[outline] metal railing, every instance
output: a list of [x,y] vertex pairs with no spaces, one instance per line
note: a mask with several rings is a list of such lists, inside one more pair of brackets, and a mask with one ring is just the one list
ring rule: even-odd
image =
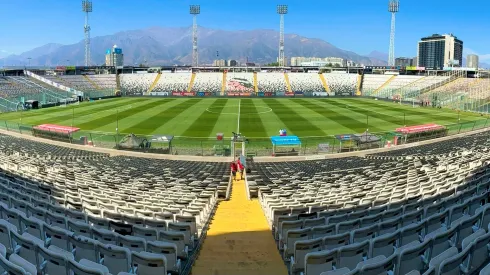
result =
[[[441,137],[441,132],[432,132],[416,134],[402,137],[398,134],[393,132],[368,132],[380,140],[368,143],[359,143],[354,140],[341,141],[333,135],[329,135],[318,137],[300,137],[301,145],[294,148],[276,149],[274,156],[298,156],[340,153],[387,147],[397,144],[411,143]],[[225,141],[219,141],[214,138],[200,138],[174,137],[170,144],[158,144],[152,143],[150,147],[142,146],[131,151],[179,155],[206,156],[220,156],[227,157],[231,155],[230,144]],[[106,133],[101,133],[81,130],[68,137],[53,133],[43,134],[43,138],[71,143],[104,148],[119,149],[119,142],[124,138],[126,134]],[[490,127],[489,117],[483,117],[478,120],[468,122],[445,125],[445,135],[449,136]],[[248,141],[246,147],[247,156],[273,156],[273,147],[269,138],[259,138],[247,137]],[[0,129],[27,135],[35,135],[32,125],[23,124],[11,121],[0,121]],[[152,136],[139,135],[138,138],[150,140]]]

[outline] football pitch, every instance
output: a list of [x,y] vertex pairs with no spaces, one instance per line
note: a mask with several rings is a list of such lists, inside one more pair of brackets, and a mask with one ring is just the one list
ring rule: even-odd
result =
[[230,137],[232,132],[240,132],[243,136],[265,138],[277,135],[280,129],[286,129],[288,134],[303,137],[320,137],[328,135],[361,133],[368,129],[373,133],[394,131],[398,127],[434,123],[445,125],[461,124],[478,120],[486,121],[486,117],[476,114],[429,107],[415,107],[365,98],[195,98],[159,98],[140,97],[136,98],[121,98],[102,100],[52,108],[0,114],[0,120],[24,125],[55,124],[77,127],[84,131],[103,134],[114,134],[117,126],[120,135],[132,133],[139,135],[172,135],[178,137],[199,137],[204,138],[215,137],[218,132]]

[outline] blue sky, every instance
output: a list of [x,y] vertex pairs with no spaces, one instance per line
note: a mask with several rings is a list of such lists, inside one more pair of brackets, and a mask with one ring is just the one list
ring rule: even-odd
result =
[[[325,0],[321,1],[305,0],[249,0],[245,1],[219,0],[190,1],[186,0],[93,0],[94,11],[91,15],[92,36],[106,35],[120,31],[158,26],[189,26],[192,21],[188,14],[189,4],[200,4],[202,13],[198,18],[199,25],[210,28],[218,28],[231,30],[264,28],[279,30],[279,17],[275,14],[276,4],[289,4],[289,12],[285,20],[285,33],[295,33],[303,36],[323,39],[338,47],[361,54],[367,54],[373,50],[388,52],[390,25],[390,15],[387,10],[387,0]],[[422,37],[436,33],[453,33],[465,42],[465,53],[479,53],[483,61],[490,61],[490,18],[488,14],[490,7],[490,0],[475,0],[472,5],[453,0],[400,0],[400,11],[397,16],[396,56],[416,56],[417,41]],[[71,44],[83,39],[84,15],[81,11],[81,0],[3,0],[0,15],[3,25],[0,29],[0,54],[11,53],[20,53],[47,43]]]

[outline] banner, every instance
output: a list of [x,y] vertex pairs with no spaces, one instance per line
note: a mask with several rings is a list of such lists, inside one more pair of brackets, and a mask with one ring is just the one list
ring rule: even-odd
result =
[[239,93],[229,92],[228,91],[227,96],[232,96],[232,97],[236,96],[249,97],[251,96],[251,93]]
[[72,93],[78,96],[83,96],[83,92],[67,87],[58,83],[52,81],[33,73],[29,71],[25,70],[23,74],[33,78],[34,78],[51,86],[58,88],[58,89]]
[[324,92],[314,92],[313,95],[315,97],[327,97],[328,95],[328,93]]
[[289,96],[293,97],[296,95],[293,93],[285,93],[285,96]]
[[212,93],[210,92],[197,92],[197,93],[196,95],[200,97],[208,96],[212,96]]
[[195,93],[193,92],[172,92],[172,96],[195,96]]
[[167,96],[170,94],[167,92],[151,92],[150,95],[153,96]]
[[264,96],[267,97],[271,97],[275,96],[273,92],[264,92]]

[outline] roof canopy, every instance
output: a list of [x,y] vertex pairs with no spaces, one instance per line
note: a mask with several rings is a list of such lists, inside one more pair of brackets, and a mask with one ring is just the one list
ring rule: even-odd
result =
[[56,125],[52,124],[43,124],[41,125],[35,126],[34,129],[43,131],[60,133],[69,134],[71,134],[80,130],[80,128],[71,127],[67,126]]
[[296,136],[272,136],[271,139],[272,144],[275,146],[292,146],[301,145],[301,143],[300,139]]
[[431,131],[443,129],[445,127],[437,124],[423,124],[425,125],[420,125],[405,127],[397,128],[396,131],[397,132],[404,134],[417,133]]
[[173,140],[174,136],[170,135],[153,135],[150,141],[153,142],[171,142]]
[[380,138],[375,135],[371,134],[367,131],[361,134],[355,134],[353,138],[359,142],[364,143],[376,142],[380,140]]

